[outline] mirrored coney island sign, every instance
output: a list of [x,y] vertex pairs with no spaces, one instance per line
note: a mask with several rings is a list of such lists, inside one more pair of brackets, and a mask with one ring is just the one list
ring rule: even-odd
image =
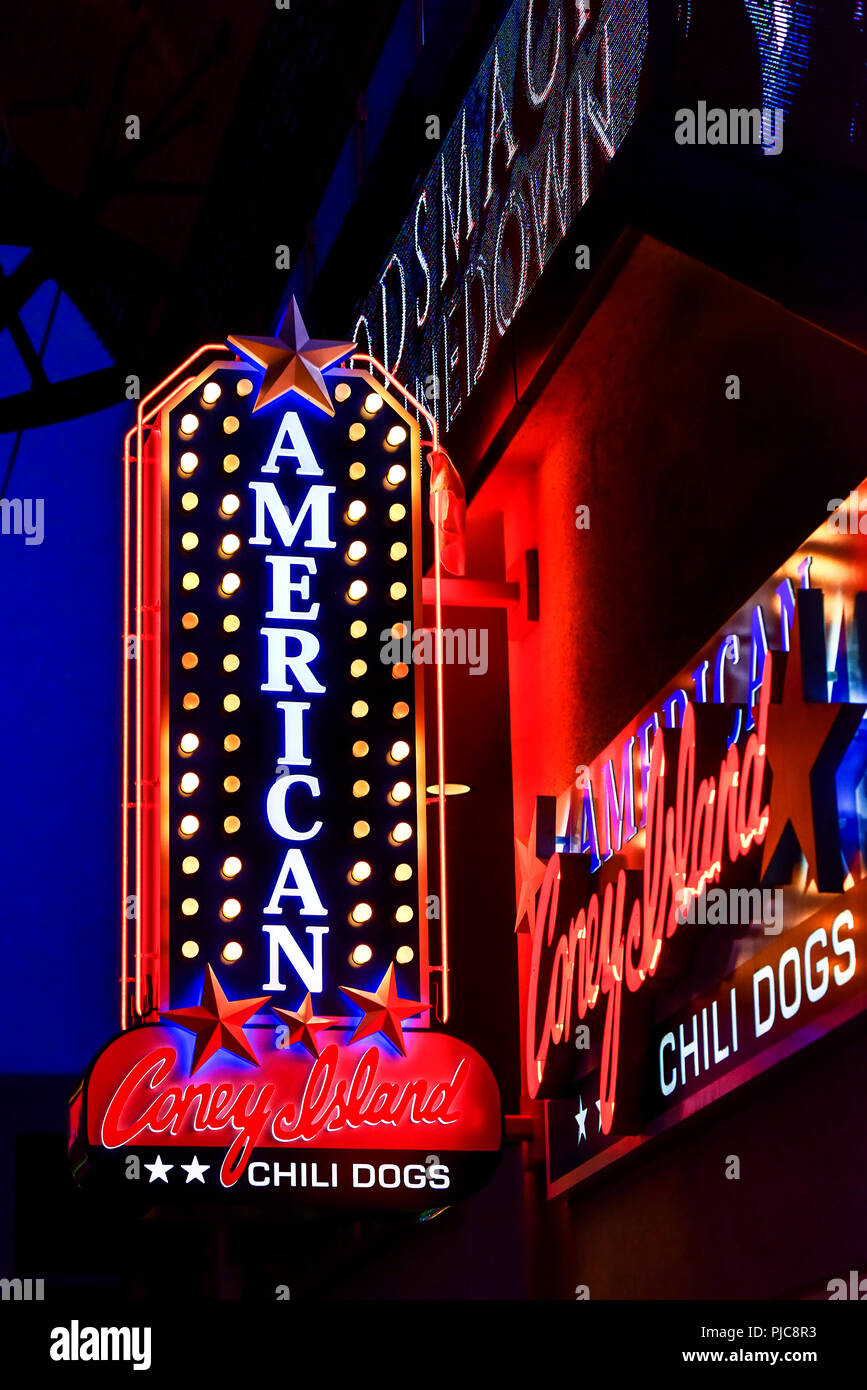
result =
[[[143,402],[127,442],[126,581],[121,1032],[93,1061],[70,1106],[70,1151],[76,1176],[162,1203],[219,1197],[317,1207],[430,1209],[451,1204],[484,1183],[498,1159],[502,1126],[498,1086],[482,1058],[439,1026],[448,1016],[446,913],[437,914],[438,940],[429,943],[424,705],[421,666],[382,661],[383,639],[421,627],[421,448],[433,448],[404,399],[349,360],[352,343],[311,340],[293,300],[275,338],[234,337],[196,353]],[[442,840],[436,884],[445,900],[445,844]]]
[[524,1094],[544,1102],[549,1196],[555,1196],[844,1024],[867,1007],[867,541],[858,526],[867,497],[867,482],[848,499],[833,499],[824,522],[634,720],[587,766],[577,765],[576,785],[537,807],[537,824],[556,820],[556,844],[535,833],[518,842],[519,930],[529,934],[529,968],[523,1020]]

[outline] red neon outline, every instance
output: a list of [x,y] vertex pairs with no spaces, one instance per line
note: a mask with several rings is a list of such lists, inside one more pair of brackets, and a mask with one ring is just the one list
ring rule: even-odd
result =
[[[142,641],[141,620],[143,575],[142,500],[143,472],[143,434],[145,422],[153,419],[178,388],[165,392],[195,360],[209,352],[232,352],[225,344],[207,344],[193,352],[138,403],[136,425],[124,436],[124,669],[122,711],[122,775],[123,779],[121,945],[121,1030],[127,1030],[128,936],[126,910],[129,882],[128,854],[129,850],[129,678],[126,642],[129,634],[130,562],[130,442],[136,434],[136,712],[135,842],[136,850],[135,881],[136,894],[135,1009],[140,1016],[142,1000],[141,935],[142,930],[141,893],[142,822],[141,791],[143,754],[142,733]],[[439,495],[434,496],[435,528],[435,587],[438,808],[441,915],[441,965],[428,967],[428,973],[439,972],[443,984],[439,1020],[445,1024],[450,1013],[445,798],[444,695],[442,665],[442,611],[441,552],[439,529]],[[349,358],[350,368],[357,358],[375,367],[428,422],[431,432],[431,449],[437,451],[439,435],[436,418],[371,354],[355,353]],[[164,393],[146,415],[145,406]]]

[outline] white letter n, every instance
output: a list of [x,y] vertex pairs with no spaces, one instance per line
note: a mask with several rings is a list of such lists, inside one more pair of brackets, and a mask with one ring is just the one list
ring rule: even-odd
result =
[[305,931],[313,937],[312,960],[308,961],[286,925],[281,923],[264,925],[262,930],[269,934],[269,979],[261,986],[269,992],[282,991],[286,989],[279,976],[280,952],[284,954],[306,990],[312,994],[321,992],[323,988],[323,939],[330,929],[326,926],[308,926]]

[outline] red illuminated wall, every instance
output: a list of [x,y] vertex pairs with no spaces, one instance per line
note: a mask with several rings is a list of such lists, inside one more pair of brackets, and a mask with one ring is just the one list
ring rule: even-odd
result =
[[[589,761],[827,514],[828,500],[843,497],[863,479],[863,402],[867,397],[867,356],[793,317],[770,301],[644,237],[470,506],[471,522],[484,530],[501,520],[506,578],[520,579],[527,549],[539,549],[540,618],[537,624],[512,623],[509,651],[515,834],[526,840],[537,794],[559,794],[574,778],[576,764]],[[867,1261],[867,1226],[857,1172],[867,1156],[867,1136],[858,1098],[842,1081],[867,1044],[856,1029],[789,1069],[778,1068],[753,1091],[676,1130],[651,1157],[625,1161],[569,1196],[546,1205],[543,1177],[531,1169],[524,1223],[537,1259],[529,1274],[538,1295],[570,1298],[580,1282],[596,1297],[774,1296]],[[726,1184],[722,1173],[729,1152],[743,1156],[744,1179]],[[470,571],[491,561],[492,547],[470,547]],[[517,937],[523,1002],[529,937]],[[824,1094],[834,1095],[834,1125],[820,1125]],[[590,530],[575,529],[575,507],[590,506]],[[740,400],[725,399],[726,377],[740,377]],[[801,1233],[792,1213],[809,1213]],[[524,1147],[527,1164],[543,1155]]]

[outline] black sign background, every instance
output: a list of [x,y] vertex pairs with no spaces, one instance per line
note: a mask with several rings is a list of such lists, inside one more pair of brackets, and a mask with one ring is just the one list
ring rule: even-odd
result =
[[[164,605],[163,684],[165,797],[163,899],[167,896],[170,1002],[163,995],[161,1007],[198,1003],[205,961],[213,964],[230,998],[268,993],[268,939],[262,923],[285,922],[308,961],[314,952],[307,926],[328,926],[324,942],[324,989],[313,998],[316,1012],[344,1016],[352,1012],[338,986],[375,990],[400,945],[412,948],[413,960],[395,967],[402,996],[427,999],[424,921],[423,752],[415,740],[420,666],[399,675],[381,660],[381,631],[400,620],[422,625],[413,579],[419,520],[418,428],[393,402],[371,415],[362,408],[374,385],[364,373],[329,373],[336,416],[331,418],[293,394],[254,414],[258,375],[243,365],[221,363],[164,416]],[[304,737],[309,766],[286,769],[319,778],[319,799],[300,786],[289,792],[290,815],[300,829],[322,819],[320,834],[299,844],[328,916],[301,917],[297,898],[284,898],[279,917],[264,914],[290,843],[277,837],[266,820],[265,801],[284,745],[280,699],[309,701]],[[307,549],[308,520],[287,550],[266,516],[270,546],[248,544],[255,529],[254,496],[248,484],[257,479],[273,483],[294,519],[312,483],[336,487],[329,506],[332,549]],[[267,658],[263,626],[306,629],[317,634],[321,649],[311,668],[326,693],[263,693]],[[314,557],[317,571],[310,581],[310,601],[321,606],[316,622],[271,619],[271,569],[265,557],[282,554]],[[278,473],[262,474],[286,410],[297,411],[323,475],[297,476],[295,458],[281,459]],[[281,952],[279,972],[287,988],[273,1002],[291,1009],[301,1004],[307,989]],[[363,927],[351,926],[348,915],[359,900],[373,905],[373,918]],[[413,751],[399,766],[389,765],[387,752],[395,739],[406,739]],[[414,795],[398,807],[389,803],[388,793],[397,780],[409,781]],[[413,838],[405,845],[391,845],[388,833],[399,820],[413,825]],[[348,881],[349,870],[359,858],[372,864],[372,876],[361,886]],[[357,605],[347,602],[346,591],[353,578],[366,581],[369,593]],[[229,855],[242,859],[243,871],[231,881],[221,877],[220,866]],[[358,565],[347,562],[346,549],[354,539],[366,542],[368,553]],[[370,963],[354,968],[348,956],[361,941],[373,951]],[[183,815],[197,815],[201,828],[187,840],[177,832]],[[239,592],[226,598],[218,590],[226,572],[241,576]],[[179,738],[189,730],[201,740],[192,757],[179,753]],[[218,551],[227,533],[241,538],[239,552],[224,560]],[[345,508],[356,497],[368,507],[361,522],[350,524]],[[197,772],[201,785],[189,797],[178,790],[185,772]],[[244,946],[240,960],[227,964],[220,951],[231,940]],[[396,449],[386,444],[386,433],[399,422],[408,436]],[[240,916],[223,921],[220,907],[230,897],[242,903]],[[206,379],[221,386],[220,399],[208,406],[201,396]],[[220,515],[221,498],[235,494],[241,505],[229,519]],[[401,904],[413,907],[413,921],[398,926],[393,915]],[[387,471],[403,464],[406,479],[393,488],[386,483]],[[190,450],[199,461],[191,475],[180,472],[181,456]],[[191,437],[180,434],[181,419],[192,412],[199,422]],[[395,884],[393,869],[408,862],[411,880]],[[226,633],[222,622],[229,613],[241,620],[237,633]],[[189,875],[180,868],[185,856],[195,856],[200,867]],[[187,572],[199,575],[199,586],[187,592],[181,582]],[[194,550],[183,550],[182,538],[188,531],[199,538]],[[388,557],[395,541],[407,546],[403,560]],[[189,960],[180,947],[192,939],[201,949]],[[368,625],[361,639],[349,634],[354,619]],[[199,905],[195,915],[185,916],[181,904],[190,897]],[[223,740],[232,733],[241,739],[236,751],[226,751]],[[404,599],[388,596],[394,582],[407,586]],[[227,694],[241,698],[236,713],[224,709]],[[353,783],[367,781],[370,793],[355,798]],[[370,833],[356,839],[352,826],[363,819]],[[353,718],[352,703],[364,700],[367,715]],[[223,669],[226,655],[240,658],[236,672]],[[403,519],[390,520],[389,508],[404,503]],[[197,708],[184,710],[184,695],[199,696]],[[241,820],[235,834],[224,829],[229,815]],[[239,790],[225,790],[226,776],[239,777]],[[350,426],[364,424],[363,438],[350,439]],[[356,660],[367,662],[363,676],[350,675]],[[192,511],[181,506],[185,493],[198,498]],[[370,748],[363,758],[352,755],[359,740]],[[364,477],[350,478],[350,466],[364,464]],[[191,671],[181,664],[187,652],[198,658]],[[239,397],[237,385],[253,381],[253,391]],[[191,630],[182,625],[186,612],[199,620]],[[309,606],[296,592],[292,604],[301,611]],[[403,718],[393,715],[398,701],[409,707]],[[227,416],[239,421],[232,433],[224,429]]]

